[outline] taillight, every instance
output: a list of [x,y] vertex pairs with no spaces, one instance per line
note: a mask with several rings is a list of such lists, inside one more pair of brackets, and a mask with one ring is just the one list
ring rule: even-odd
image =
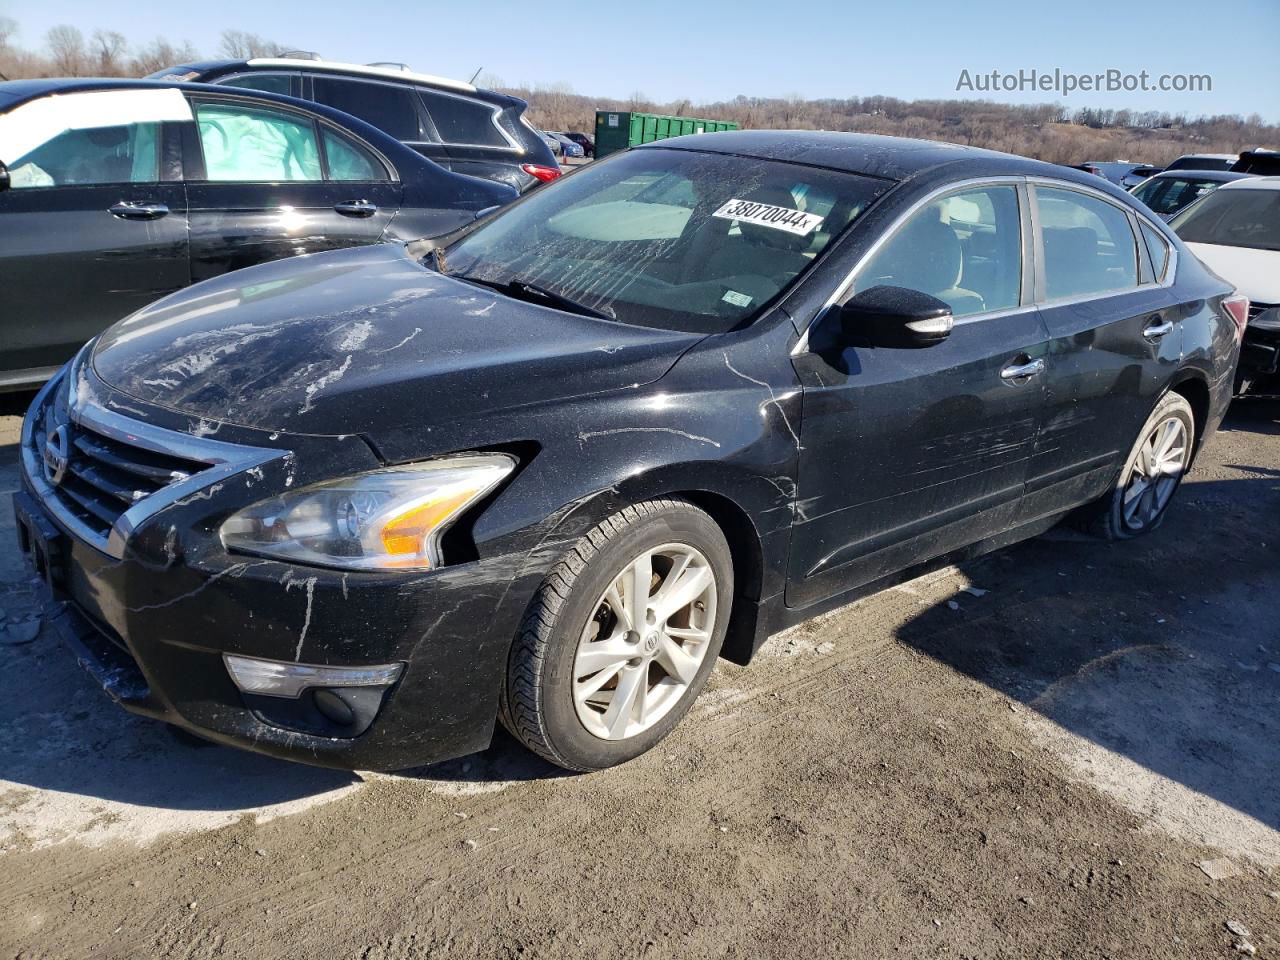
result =
[[1223,306],[1236,324],[1237,328],[1237,338],[1242,339],[1248,321],[1249,297],[1237,293],[1224,299]]
[[561,176],[563,172],[557,167],[553,167],[539,164],[529,163],[523,163],[520,167],[524,172],[543,182],[549,182]]

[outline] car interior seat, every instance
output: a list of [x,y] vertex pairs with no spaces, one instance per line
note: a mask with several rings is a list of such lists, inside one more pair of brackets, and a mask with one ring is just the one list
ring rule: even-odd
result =
[[980,312],[985,309],[985,300],[979,293],[960,285],[964,267],[964,251],[960,240],[951,226],[942,221],[936,207],[913,219],[875,258],[860,279],[859,288],[864,289],[880,284],[898,286],[930,294],[949,304],[957,316]]

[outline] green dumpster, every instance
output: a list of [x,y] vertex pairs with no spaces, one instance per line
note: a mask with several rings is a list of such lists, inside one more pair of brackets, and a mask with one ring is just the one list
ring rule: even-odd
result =
[[699,118],[621,111],[597,111],[595,136],[596,158],[636,145],[683,135],[738,129],[738,123]]

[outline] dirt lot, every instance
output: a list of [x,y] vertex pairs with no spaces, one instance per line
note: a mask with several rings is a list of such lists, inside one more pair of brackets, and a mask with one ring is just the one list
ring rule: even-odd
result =
[[[45,630],[29,643],[34,607],[15,550],[7,506],[0,516],[0,755],[0,957],[63,958],[782,957],[1141,958],[1280,956],[1280,402],[1240,402],[1202,457],[1164,528],[1141,543],[1107,546],[1061,532],[884,593],[772,639],[752,668],[722,665],[689,720],[657,751],[619,770],[564,777],[502,738],[486,753],[401,776],[340,775],[177,741],[156,725],[116,711]],[[18,400],[0,397],[0,492],[13,489]]]

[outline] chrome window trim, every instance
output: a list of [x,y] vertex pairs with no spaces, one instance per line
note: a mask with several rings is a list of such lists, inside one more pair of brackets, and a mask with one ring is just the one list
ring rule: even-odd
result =
[[1130,210],[1104,192],[1083,184],[1037,175],[1003,175],[959,180],[938,187],[918,199],[890,223],[850,270],[846,277],[816,312],[789,353],[793,357],[807,352],[810,332],[814,323],[845,296],[863,267],[909,218],[929,203],[950,192],[988,185],[1021,184],[1027,188],[1025,197],[1020,190],[1019,201],[1027,200],[1031,226],[1036,293],[1040,290],[1043,256],[1042,235],[1033,187],[1037,185],[1078,191],[1101,199],[1125,213],[1133,213],[1140,223],[1145,222],[1154,227],[1169,247],[1169,258],[1161,279],[1155,283],[1052,300],[1034,296],[1016,308],[970,315],[954,320],[957,326],[1047,306],[1064,306],[1121,295],[1146,289],[1169,288],[1176,282],[1178,251],[1151,218],[1136,210]]
[[[127,444],[155,452],[210,463],[209,468],[166,486],[122,512],[105,538],[87,527],[60,502],[53,486],[48,483],[34,444],[34,425],[36,417],[29,413],[23,422],[20,443],[23,474],[43,506],[70,535],[114,559],[123,559],[128,539],[140,525],[162,510],[187,497],[213,486],[243,471],[289,455],[287,450],[234,444],[172,431],[123,416],[104,407],[91,398],[77,395],[71,397],[68,406],[69,419]],[[30,410],[42,414],[47,404],[55,402],[49,395],[77,373],[69,366],[63,375],[50,380],[37,395]]]

